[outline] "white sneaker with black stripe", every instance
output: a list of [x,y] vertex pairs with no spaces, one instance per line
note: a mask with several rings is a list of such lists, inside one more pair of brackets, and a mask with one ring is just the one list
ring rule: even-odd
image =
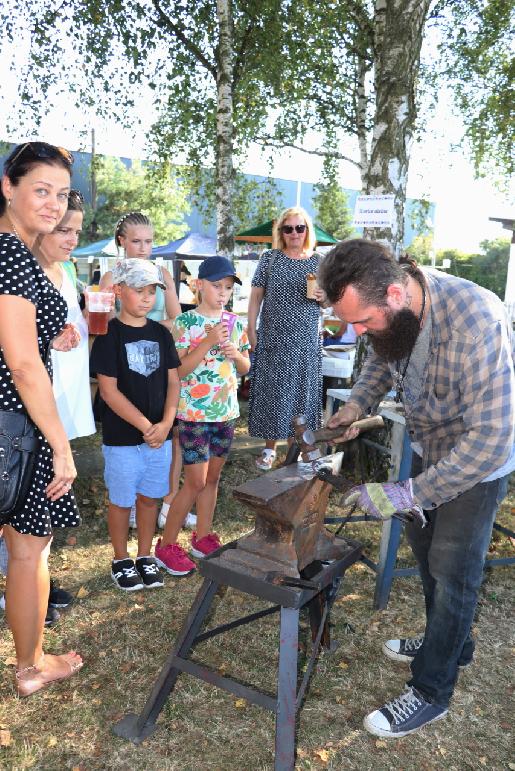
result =
[[163,587],[163,578],[155,559],[149,555],[144,557],[138,557],[135,563],[136,569],[140,576],[146,589],[161,588]]
[[134,561],[128,557],[122,560],[113,560],[111,576],[113,581],[119,589],[126,591],[134,591],[144,589],[144,584],[140,575],[136,569]]
[[423,634],[413,637],[387,640],[383,645],[383,651],[387,657],[396,661],[411,662],[422,645],[424,640],[424,635]]
[[365,729],[371,734],[384,738],[400,738],[415,732],[427,725],[443,718],[447,715],[448,709],[436,706],[426,700],[414,687],[406,686],[404,691],[400,696],[366,716],[363,724]]
[[[411,663],[424,642],[424,635],[422,634],[414,637],[391,639],[383,643],[383,651],[388,658],[398,661]],[[460,670],[467,668],[472,663],[472,659],[464,662],[458,662],[458,666]]]

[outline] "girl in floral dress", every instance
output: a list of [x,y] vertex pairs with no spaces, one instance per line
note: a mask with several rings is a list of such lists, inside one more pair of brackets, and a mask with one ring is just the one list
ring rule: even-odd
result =
[[200,559],[221,546],[218,536],[211,530],[220,476],[233,439],[235,422],[239,414],[237,395],[237,375],[245,375],[250,368],[248,339],[241,322],[237,319],[230,333],[227,323],[220,321],[222,311],[230,299],[235,281],[241,283],[235,273],[232,263],[224,257],[216,256],[205,259],[199,269],[199,288],[202,300],[196,309],[181,314],[176,318],[174,336],[176,348],[180,358],[181,395],[177,414],[184,467],[184,485],[174,499],[173,511],[169,511],[162,539],[156,544],[155,555],[158,563],[172,575],[184,575],[195,569],[195,564],[176,541],[188,511],[196,503],[197,529],[191,537],[191,554]]

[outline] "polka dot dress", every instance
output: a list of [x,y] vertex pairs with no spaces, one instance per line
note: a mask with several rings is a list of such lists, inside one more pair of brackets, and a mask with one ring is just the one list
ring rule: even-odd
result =
[[306,298],[306,281],[308,273],[317,273],[320,256],[315,253],[309,259],[301,260],[292,259],[280,250],[275,250],[275,258],[269,275],[269,261],[273,251],[263,252],[251,285],[265,288],[252,372],[248,422],[250,435],[266,439],[285,439],[293,435],[292,421],[295,416],[305,413],[309,429],[315,430],[321,425],[322,401],[322,348],[320,330],[320,307],[317,302]]
[[[67,314],[66,303],[58,291],[47,278],[32,255],[18,238],[10,234],[0,233],[0,295],[14,295],[25,298],[36,306],[36,319],[39,353],[44,362],[51,341],[65,325]],[[79,525],[79,514],[72,491],[53,502],[46,497],[45,489],[53,477],[52,450],[40,433],[41,442],[36,461],[34,478],[24,505],[11,519],[9,524],[20,533],[38,536],[49,536],[55,527],[73,527]],[[0,348],[0,410],[22,412],[26,411],[12,380],[11,375]],[[51,357],[48,357],[47,369],[51,378]]]

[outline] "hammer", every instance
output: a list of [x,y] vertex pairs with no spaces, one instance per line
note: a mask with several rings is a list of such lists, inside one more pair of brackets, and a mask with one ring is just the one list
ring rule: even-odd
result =
[[367,417],[356,421],[348,426],[342,426],[335,428],[324,428],[314,431],[306,428],[306,415],[298,415],[293,420],[296,444],[300,447],[303,461],[307,463],[319,460],[322,456],[320,449],[316,447],[316,444],[333,440],[339,437],[349,428],[356,428],[362,431],[384,427],[384,423],[383,418],[379,415]]

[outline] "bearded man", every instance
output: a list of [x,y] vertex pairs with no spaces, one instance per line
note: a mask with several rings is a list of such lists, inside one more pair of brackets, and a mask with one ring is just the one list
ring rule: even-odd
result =
[[[490,292],[466,280],[433,270],[417,268],[412,260],[398,263],[385,245],[361,238],[338,243],[322,262],[317,279],[338,317],[353,325],[358,335],[367,333],[372,348],[347,403],[329,420],[330,427],[347,426],[374,408],[391,389],[403,404],[414,460],[409,481],[362,485],[351,496],[371,517],[382,518],[403,511],[412,519],[406,526],[407,537],[419,566],[426,607],[426,625],[423,635],[386,641],[383,652],[392,659],[410,662],[411,676],[403,693],[365,717],[364,728],[379,737],[400,738],[446,716],[459,669],[471,663],[474,649],[471,628],[481,583],[484,562],[498,506],[506,492],[509,472],[515,467],[514,440],[515,389],[512,327],[502,302]],[[341,432],[346,439],[356,436],[353,428]]]

